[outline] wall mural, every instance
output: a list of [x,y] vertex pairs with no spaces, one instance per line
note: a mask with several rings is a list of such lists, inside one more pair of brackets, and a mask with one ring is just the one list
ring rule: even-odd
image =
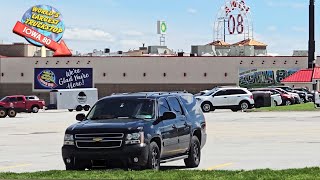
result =
[[254,69],[239,69],[239,86],[245,87],[260,86],[266,86],[273,85],[281,83],[282,80],[288,77],[293,74],[299,70],[299,68],[285,69],[270,69],[256,68]]

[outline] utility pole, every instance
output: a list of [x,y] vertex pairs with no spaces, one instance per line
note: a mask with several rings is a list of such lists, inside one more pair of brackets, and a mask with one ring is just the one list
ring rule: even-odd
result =
[[315,62],[314,63],[315,59],[315,0],[310,0],[309,11],[309,37],[308,54],[308,68],[314,68]]

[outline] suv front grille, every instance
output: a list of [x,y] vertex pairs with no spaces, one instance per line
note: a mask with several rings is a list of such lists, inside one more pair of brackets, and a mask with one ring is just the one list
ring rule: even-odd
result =
[[75,142],[77,147],[80,148],[117,148],[121,147],[124,135],[123,133],[100,133],[102,134],[96,133],[98,134],[76,134],[75,137]]

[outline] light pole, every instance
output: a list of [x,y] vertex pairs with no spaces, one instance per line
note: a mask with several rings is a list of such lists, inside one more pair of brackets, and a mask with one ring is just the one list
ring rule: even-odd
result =
[[315,0],[310,0],[309,11],[309,37],[308,54],[308,68],[314,68],[315,62],[314,63],[315,59]]

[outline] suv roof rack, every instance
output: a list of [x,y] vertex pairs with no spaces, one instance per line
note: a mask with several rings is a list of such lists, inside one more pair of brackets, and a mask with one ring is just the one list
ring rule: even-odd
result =
[[130,95],[135,94],[146,95],[144,96],[148,97],[155,95],[159,95],[172,94],[180,94],[185,93],[183,94],[189,93],[189,92],[185,90],[183,91],[171,91],[155,92],[135,92],[119,93],[112,93],[111,96],[120,95]]

